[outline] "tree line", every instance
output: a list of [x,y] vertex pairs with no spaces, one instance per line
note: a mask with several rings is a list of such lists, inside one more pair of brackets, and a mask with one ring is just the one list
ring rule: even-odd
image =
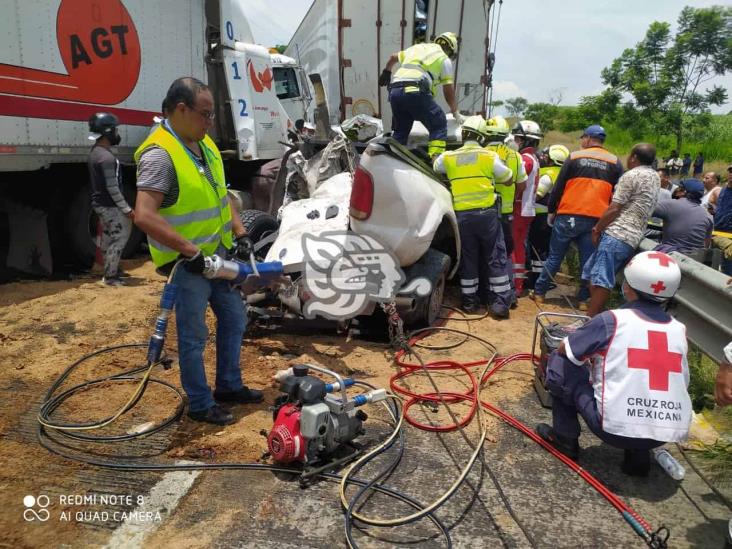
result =
[[577,107],[561,107],[562,90],[553,91],[548,102],[530,103],[524,98],[517,97],[491,103],[493,107],[503,106],[510,116],[532,119],[539,123],[545,132],[555,129],[565,132],[577,130],[598,122],[628,130],[633,138],[671,136],[675,139],[676,149],[680,151],[685,139],[703,134],[712,122],[711,107],[724,105],[728,99],[728,90],[718,85],[708,86],[709,81],[732,70],[732,7],[718,6],[695,8],[687,6],[679,14],[675,35],[671,31],[671,25],[666,22],[652,22],[643,39],[632,48],[625,49],[601,74],[606,89],[598,95],[582,97]]

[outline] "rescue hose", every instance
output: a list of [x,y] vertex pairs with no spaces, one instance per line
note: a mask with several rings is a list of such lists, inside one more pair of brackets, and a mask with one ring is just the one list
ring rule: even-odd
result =
[[[55,395],[57,390],[74,371],[91,358],[115,351],[147,348],[147,343],[119,345],[103,348],[83,356],[66,368],[47,391],[44,397],[38,417],[37,437],[40,445],[50,452],[66,459],[106,469],[130,471],[181,471],[204,470],[261,470],[300,475],[302,470],[273,464],[249,463],[222,463],[174,464],[128,461],[135,458],[104,460],[84,454],[84,450],[72,447],[56,438],[52,434],[86,442],[116,442],[150,435],[170,426],[181,418],[185,407],[183,394],[170,383],[150,377],[152,370],[161,363],[133,368],[113,375],[86,381]],[[176,393],[180,401],[173,415],[143,431],[125,435],[89,436],[76,434],[74,427],[97,428],[110,423],[109,419],[87,424],[65,424],[52,421],[52,413],[75,393],[106,382],[122,380],[140,380],[139,385],[133,396],[123,408],[129,409],[139,402],[142,393],[149,382],[162,384]],[[426,508],[422,503],[399,491],[380,484],[378,480],[388,477],[401,459],[404,449],[404,432],[397,426],[386,444],[379,445],[380,453],[392,446],[395,440],[395,434],[399,434],[401,444],[394,460],[374,479],[367,481],[350,475],[347,482],[361,488],[357,496],[375,491],[407,504],[420,513]],[[445,539],[448,548],[452,548],[452,542],[447,528],[433,512],[422,513],[434,524]],[[400,399],[391,394],[392,406],[385,405],[392,419],[401,423]],[[357,547],[352,535],[352,519],[350,511],[346,516],[346,537],[350,546]],[[331,481],[343,481],[343,476],[333,473],[321,472],[316,476]],[[356,384],[372,388],[368,383],[357,381]],[[125,412],[118,411],[112,417],[116,419]],[[144,371],[145,383],[137,375]],[[65,451],[66,447],[76,452]]]
[[[420,364],[411,364],[404,361],[405,351],[398,351],[395,360],[405,370],[391,377],[390,384],[393,390],[408,397],[401,414],[395,417],[396,403],[393,409],[387,408],[396,424],[392,433],[386,440],[354,463],[342,477],[323,473],[321,477],[330,479],[341,478],[341,501],[346,511],[346,537],[350,547],[355,547],[351,531],[353,519],[379,526],[397,526],[413,522],[427,516],[445,536],[450,547],[451,543],[448,532],[433,513],[449,499],[463,482],[482,450],[487,432],[485,421],[480,421],[481,437],[468,463],[452,486],[437,500],[426,506],[404,495],[378,484],[378,480],[388,477],[401,459],[403,444],[396,459],[372,480],[367,482],[352,478],[366,463],[392,446],[398,435],[403,443],[402,423],[404,420],[421,429],[439,431],[450,431],[462,428],[485,408],[534,440],[578,473],[616,508],[639,535],[652,547],[665,547],[666,538],[661,538],[662,529],[652,533],[648,524],[606,487],[571,460],[559,452],[519,421],[497,408],[481,400],[479,392],[486,380],[511,361],[531,359],[532,354],[522,353],[501,359],[489,370],[496,357],[495,348],[484,339],[464,331],[441,327],[432,327],[413,332],[406,346]],[[151,377],[152,371],[162,360],[116,374],[84,382],[53,396],[56,391],[76,368],[92,357],[120,349],[146,347],[144,343],[104,348],[84,356],[68,367],[47,391],[38,416],[38,436],[40,444],[51,452],[66,458],[105,468],[132,470],[258,469],[266,468],[275,471],[300,472],[292,469],[264,464],[219,464],[179,465],[106,462],[73,455],[50,446],[44,437],[63,446],[46,432],[48,428],[70,438],[91,442],[109,442],[130,439],[160,431],[181,418],[184,408],[184,400],[179,390],[171,384]],[[51,421],[51,415],[64,401],[77,392],[104,382],[139,380],[138,387],[124,406],[113,415],[100,421],[83,424],[68,424]],[[86,436],[75,432],[101,428],[110,424],[137,404],[150,382],[162,384],[176,393],[180,401],[173,415],[141,432],[114,436]],[[411,347],[427,335],[438,331],[452,332],[467,336],[460,344],[472,337],[492,352],[490,359],[463,363],[455,361],[442,361],[426,364]],[[391,495],[407,503],[417,511],[409,516],[387,520],[364,517],[355,511],[357,501],[372,490]],[[423,425],[409,417],[408,410],[415,402],[442,402],[452,415],[448,402],[471,401],[470,410],[460,421],[453,416],[454,424],[445,426]],[[430,369],[438,370],[461,369],[471,381],[471,389],[464,393],[440,391],[429,373]],[[398,380],[416,373],[417,369],[425,371],[434,389],[433,393],[415,394],[396,384]],[[345,492],[349,483],[362,487],[350,501],[346,499]],[[484,365],[479,383],[469,368]],[[530,541],[531,539],[518,520],[514,517]],[[136,376],[144,371],[142,378]]]
[[[478,408],[478,404],[534,441],[575,472],[611,504],[649,547],[659,548],[666,547],[669,531],[663,526],[654,531],[646,521],[600,481],[568,457],[537,435],[534,431],[514,417],[495,406],[476,397],[480,389],[488,379],[512,362],[531,360],[535,358],[531,353],[519,353],[505,357],[497,357],[494,367],[483,373],[476,390],[476,379],[469,368],[484,365],[489,366],[484,359],[465,363],[451,360],[441,360],[426,364],[413,352],[421,364],[410,363],[405,360],[406,350],[400,350],[396,353],[395,362],[403,370],[390,377],[390,386],[393,391],[406,397],[403,413],[405,421],[411,425],[427,431],[440,432],[452,431],[461,428],[471,420]],[[460,370],[467,375],[471,383],[471,389],[462,393],[454,392],[418,394],[408,390],[396,382],[423,370],[423,365],[428,370]],[[416,402],[439,402],[442,394],[449,402],[470,401],[470,410],[461,420],[452,424],[436,426],[423,424],[409,416],[409,410]],[[412,333],[409,341],[409,345],[416,345],[418,341],[437,331],[443,331],[465,334],[465,331],[436,327],[423,329]],[[472,335],[477,341],[482,338]]]
[[[71,365],[59,376],[46,393],[37,417],[39,424],[47,428],[62,432],[68,437],[89,442],[110,442],[128,440],[137,436],[149,435],[165,428],[181,417],[184,409],[184,399],[180,391],[170,383],[151,377],[152,370],[159,364],[167,363],[163,351],[168,318],[175,301],[176,288],[171,284],[176,271],[182,261],[178,259],[171,270],[161,298],[161,315],[157,319],[155,332],[148,344],[129,344],[107,347],[85,355]],[[125,404],[109,417],[98,421],[85,423],[63,423],[55,422],[50,418],[60,405],[74,394],[92,387],[111,382],[126,382],[138,381],[137,387]],[[175,413],[158,424],[154,424],[144,430],[134,434],[111,436],[104,435],[98,436],[82,435],[77,432],[96,430],[110,425],[135,406],[140,400],[150,382],[164,386],[175,393],[179,400]],[[121,349],[147,347],[147,365],[135,368],[116,374],[83,382],[53,396],[66,379],[82,364],[93,357]],[[135,376],[144,371],[142,377]]]

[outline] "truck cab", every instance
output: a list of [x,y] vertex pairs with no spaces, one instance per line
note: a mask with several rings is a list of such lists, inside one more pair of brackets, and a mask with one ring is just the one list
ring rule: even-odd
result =
[[275,85],[275,92],[290,120],[295,121],[308,118],[308,108],[312,102],[312,96],[309,83],[305,72],[293,58],[280,54],[271,54]]
[[229,155],[241,161],[267,160],[281,157],[284,151],[282,143],[287,141],[287,132],[294,128],[294,121],[305,116],[311,97],[305,74],[293,58],[272,52],[263,46],[255,44],[244,10],[243,2],[231,0],[207,3],[209,55],[207,61],[209,83],[214,90],[218,113],[214,134],[223,149],[230,151]]

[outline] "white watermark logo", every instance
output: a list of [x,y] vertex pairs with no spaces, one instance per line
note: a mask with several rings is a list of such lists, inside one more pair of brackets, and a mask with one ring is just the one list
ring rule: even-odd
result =
[[27,495],[23,498],[23,503],[25,507],[23,514],[24,519],[28,522],[37,521],[44,522],[50,519],[50,513],[47,508],[50,504],[50,498],[46,495],[41,495],[37,496]]
[[305,269],[303,280],[304,288],[310,296],[305,304],[303,312],[306,319],[320,316],[335,320],[350,319],[364,312],[370,302],[388,302],[394,299],[396,293],[426,295],[431,292],[431,282],[425,278],[419,278],[410,282],[407,287],[401,288],[406,278],[395,256],[373,237],[345,231],[324,232],[319,236],[303,234],[302,245],[304,251]]

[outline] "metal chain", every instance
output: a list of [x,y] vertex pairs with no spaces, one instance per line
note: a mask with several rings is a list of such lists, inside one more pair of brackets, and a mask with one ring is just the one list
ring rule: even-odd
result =
[[398,313],[395,301],[393,301],[386,303],[382,302],[380,304],[387,317],[389,338],[391,344],[394,349],[399,350],[409,351],[408,341],[404,333],[404,328],[403,321]]

